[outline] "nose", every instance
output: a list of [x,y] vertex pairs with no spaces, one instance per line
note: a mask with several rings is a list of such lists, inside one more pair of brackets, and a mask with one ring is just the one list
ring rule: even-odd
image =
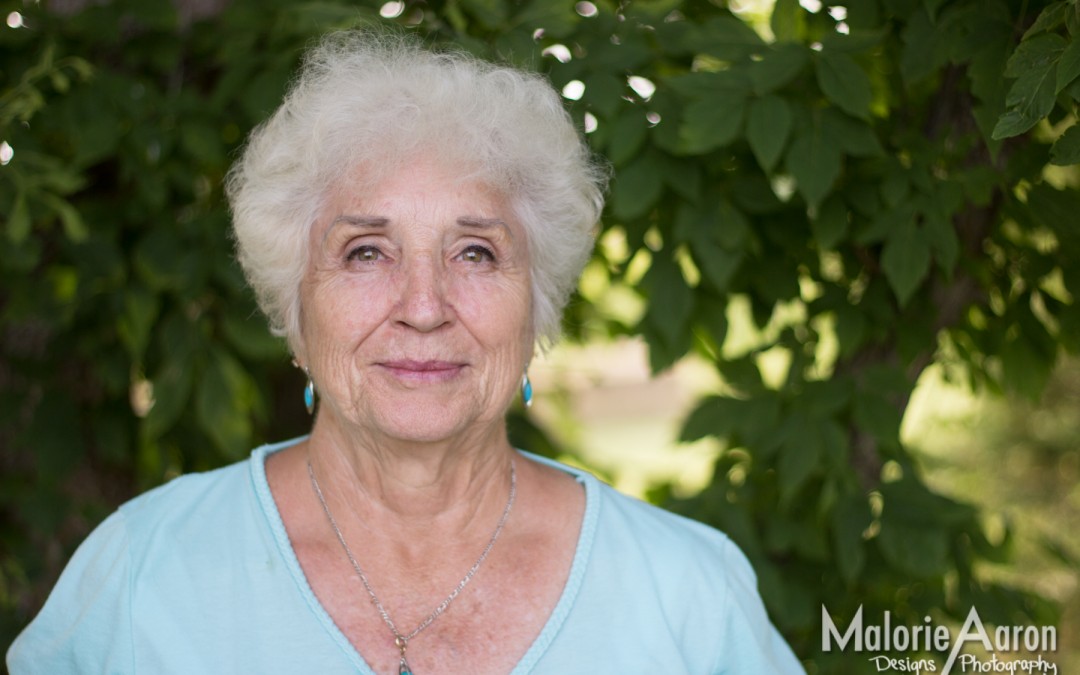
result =
[[412,260],[402,271],[403,276],[401,294],[396,310],[396,322],[424,333],[433,331],[449,322],[452,312],[447,300],[443,269],[433,257],[424,256]]

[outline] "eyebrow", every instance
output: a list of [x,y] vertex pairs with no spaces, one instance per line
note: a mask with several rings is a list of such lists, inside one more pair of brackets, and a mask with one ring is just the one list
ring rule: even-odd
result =
[[385,217],[371,216],[349,215],[340,215],[331,224],[331,228],[339,223],[343,223],[354,226],[363,227],[383,227],[387,225],[389,221]]
[[484,229],[498,227],[507,228],[508,226],[503,220],[495,218],[486,218],[471,216],[464,216],[457,219],[457,223],[462,226],[480,228]]
[[495,218],[486,218],[475,216],[463,216],[456,220],[458,225],[469,228],[486,229],[502,229],[511,240],[515,239],[513,230],[509,227],[507,223],[501,219]]
[[[383,228],[390,224],[388,218],[377,216],[351,215],[340,215],[333,220],[323,236],[323,243],[338,224],[344,224],[355,227],[368,228]],[[501,229],[513,239],[514,233],[504,220],[496,218],[485,218],[477,216],[463,216],[455,220],[458,225],[469,228],[484,229]]]
[[345,224],[353,227],[370,228],[378,228],[385,227],[389,222],[387,218],[375,216],[351,215],[340,215],[333,220],[322,235],[322,245],[325,246],[326,242],[336,227],[340,224]]

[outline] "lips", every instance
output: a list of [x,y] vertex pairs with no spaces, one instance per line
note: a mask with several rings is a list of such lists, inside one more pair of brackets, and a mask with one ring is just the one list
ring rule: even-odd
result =
[[442,382],[455,378],[465,367],[464,363],[439,360],[422,360],[400,359],[377,363],[377,365],[388,372],[396,378],[400,380],[419,383],[428,382]]

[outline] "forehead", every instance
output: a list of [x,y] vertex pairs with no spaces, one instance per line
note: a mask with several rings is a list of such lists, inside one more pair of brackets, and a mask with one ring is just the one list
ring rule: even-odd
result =
[[427,160],[420,160],[371,170],[360,167],[344,175],[328,193],[318,229],[324,229],[337,221],[378,220],[388,225],[407,224],[450,225],[464,221],[501,221],[511,226],[513,220],[509,200],[483,180],[479,173],[464,167],[453,167]]

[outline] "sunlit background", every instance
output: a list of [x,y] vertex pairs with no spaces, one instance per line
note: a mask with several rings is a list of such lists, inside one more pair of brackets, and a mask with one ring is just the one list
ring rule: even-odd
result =
[[[1057,368],[1043,397],[1037,402],[988,393],[973,394],[967,384],[934,364],[921,377],[902,424],[902,439],[913,451],[932,489],[980,507],[991,537],[1013,537],[1017,563],[1010,569],[987,569],[983,572],[1048,596],[1063,607],[1057,664],[1063,673],[1080,670],[1080,574],[1067,551],[1060,551],[1047,534],[1080,551],[1080,373],[1080,363],[1068,360]],[[679,444],[679,428],[701,395],[725,392],[724,384],[710,364],[689,356],[661,375],[650,377],[647,347],[642,339],[627,338],[614,341],[594,340],[583,345],[563,343],[537,359],[531,372],[538,398],[532,414],[571,453],[561,459],[571,463],[582,461],[624,492],[647,499],[651,491],[666,484],[678,495],[694,494],[710,481],[714,461],[725,448],[715,439]],[[602,312],[633,325],[644,310],[639,298],[625,288],[610,286],[597,270],[585,270],[580,291]],[[744,354],[765,341],[752,325],[747,304],[734,300],[728,314],[730,329],[722,350],[728,357]],[[728,6],[768,38],[773,0],[730,0]],[[787,366],[783,353],[766,353],[758,360],[765,379],[779,386]],[[586,86],[575,79],[562,90],[565,99],[580,100]],[[647,101],[654,85],[638,77],[629,85]],[[565,62],[573,57],[569,49],[557,44],[544,53]],[[610,234],[600,245],[616,250],[608,257],[618,259],[619,236]],[[894,463],[885,467],[886,480],[898,480],[900,467]],[[811,12],[822,11],[820,0],[799,0]],[[843,8],[829,8],[843,33]],[[594,131],[598,121],[586,114],[586,131]],[[592,4],[582,1],[577,10],[586,16]]]

